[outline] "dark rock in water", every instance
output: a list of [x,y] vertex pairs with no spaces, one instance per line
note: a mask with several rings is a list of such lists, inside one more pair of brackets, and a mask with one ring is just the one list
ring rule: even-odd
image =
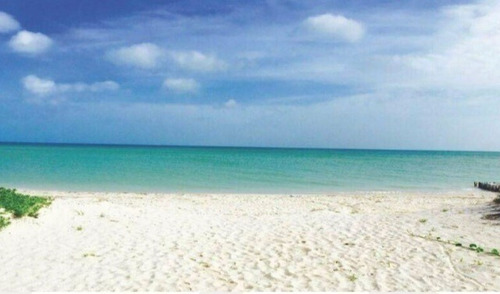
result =
[[474,182],[474,187],[476,187],[480,189],[495,192],[500,192],[500,183],[492,182]]

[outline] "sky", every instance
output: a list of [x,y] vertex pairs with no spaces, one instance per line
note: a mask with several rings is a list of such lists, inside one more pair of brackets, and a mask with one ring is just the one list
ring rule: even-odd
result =
[[406,1],[266,0],[245,1],[143,0],[0,0],[0,141],[13,142],[182,145],[343,148],[390,149],[471,150],[500,151],[500,1],[467,1],[411,0]]

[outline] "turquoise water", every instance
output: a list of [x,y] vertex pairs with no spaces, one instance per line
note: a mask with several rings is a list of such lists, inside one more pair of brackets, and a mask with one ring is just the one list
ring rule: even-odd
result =
[[343,191],[377,191],[436,190],[458,190],[471,188],[474,181],[500,181],[500,152],[394,151],[368,150],[292,149],[264,148],[168,147],[76,145],[42,145],[0,144],[0,186],[36,189],[95,191],[172,192],[293,193],[319,193]]

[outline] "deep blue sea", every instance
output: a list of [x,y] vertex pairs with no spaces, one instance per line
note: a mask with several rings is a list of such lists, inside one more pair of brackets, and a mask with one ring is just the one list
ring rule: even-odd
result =
[[376,150],[302,149],[210,147],[105,146],[97,145],[0,144],[0,186],[18,188],[53,190],[92,191],[170,192],[269,193],[323,193],[349,191],[436,191],[471,189],[474,181],[500,181],[500,152],[413,151]]

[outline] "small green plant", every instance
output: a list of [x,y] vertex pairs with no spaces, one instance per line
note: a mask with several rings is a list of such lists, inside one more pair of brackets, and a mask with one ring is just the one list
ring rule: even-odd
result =
[[447,212],[449,210],[447,209],[442,209],[442,212]]
[[419,222],[422,223],[426,223],[427,221],[427,219],[420,219]]
[[4,227],[5,227],[10,224],[10,220],[7,218],[2,217],[4,216],[0,216],[0,229]]
[[469,245],[469,248],[479,253],[484,252],[484,249],[481,247],[473,243]]
[[79,226],[75,229],[78,231],[82,231],[83,229],[83,227],[81,226]]
[[17,193],[15,189],[7,189],[0,186],[0,207],[4,208],[6,212],[10,212],[13,216],[17,218],[25,216],[36,217],[38,216],[38,211],[42,208],[49,205],[51,203],[51,199],[43,197],[25,195]]
[[496,197],[493,201],[495,204],[500,204],[500,195]]
[[[484,253],[484,254],[496,256],[500,256],[500,253],[498,249],[494,248],[485,250],[484,248],[474,243],[470,243],[468,247],[463,245],[462,243],[456,241],[444,240],[440,237],[433,237],[430,233],[427,235],[417,235],[411,232],[412,231],[407,231],[410,236],[415,237],[426,239],[426,240],[438,242],[446,244],[452,245],[480,253]],[[463,262],[462,258],[459,262]]]
[[353,275],[348,276],[348,279],[352,282],[354,282],[358,279],[356,275],[352,274]]

